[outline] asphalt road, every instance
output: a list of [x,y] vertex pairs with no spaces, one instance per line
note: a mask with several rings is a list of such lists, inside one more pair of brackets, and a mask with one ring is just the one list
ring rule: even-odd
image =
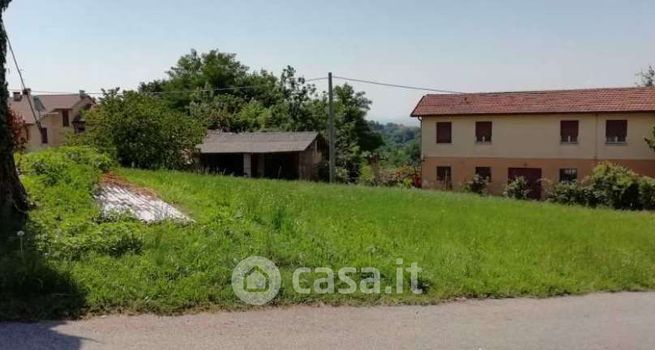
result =
[[135,317],[112,316],[72,322],[53,322],[33,324],[0,323],[0,349],[257,349],[327,349],[342,348],[365,349],[567,349],[655,349],[655,293],[618,293],[536,300],[522,299],[467,301],[425,307],[413,306],[361,308],[341,307],[298,307],[235,313],[200,314],[175,317],[139,316]]

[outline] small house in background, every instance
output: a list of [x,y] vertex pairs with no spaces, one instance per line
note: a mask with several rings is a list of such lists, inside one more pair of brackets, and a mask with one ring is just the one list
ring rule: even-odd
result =
[[198,149],[198,157],[202,168],[210,172],[257,178],[317,180],[319,167],[323,159],[325,143],[317,132],[268,132],[234,133],[218,132],[210,131]]
[[[32,95],[30,89],[21,92],[15,91],[8,101],[9,108],[17,115],[24,125],[24,135],[27,151],[33,151],[45,148],[64,145],[67,135],[83,132],[85,127],[81,114],[83,110],[89,109],[95,105],[95,100],[81,90],[79,94]],[[40,133],[36,120],[40,121],[42,129]]]

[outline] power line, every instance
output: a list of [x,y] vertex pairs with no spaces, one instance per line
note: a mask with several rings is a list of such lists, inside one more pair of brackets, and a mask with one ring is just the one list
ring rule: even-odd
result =
[[[271,86],[271,84],[260,84],[256,85],[242,86],[222,88],[206,89],[191,89],[183,90],[161,91],[155,91],[149,92],[147,91],[141,92],[145,94],[155,95],[178,94],[189,93],[208,92],[231,91],[253,89]],[[36,93],[45,94],[78,94],[74,92],[56,91],[51,91],[33,90],[32,92]],[[327,80],[329,77],[320,77],[318,78],[304,79],[305,83],[323,80]],[[105,92],[85,92],[85,94],[90,95],[103,95]]]
[[[396,88],[443,93],[454,94],[464,94],[464,92],[450,90],[431,88],[413,86],[395,83],[390,83],[339,76],[334,75],[332,78],[347,81],[382,86]],[[193,90],[189,89],[183,90],[163,91],[143,92],[141,93],[152,95],[160,95],[179,94],[203,92],[211,92],[232,91],[253,89],[271,86],[271,84],[259,84],[257,85],[242,86],[210,89],[197,89]],[[33,93],[48,94],[78,94],[75,92],[49,91],[38,91],[34,90]],[[328,80],[328,77],[316,77],[318,78],[304,79],[306,83],[325,80]],[[103,95],[103,92],[84,92],[89,95]]]
[[[21,82],[22,90],[24,92],[28,91],[21,71],[8,34],[6,28],[2,22],[2,28],[6,38],[8,47],[10,51],[11,55]],[[38,128],[40,133],[43,134],[44,132],[40,121],[36,113],[33,103],[31,94],[25,94],[31,111],[36,124]]]
[[359,79],[337,76],[333,78],[347,81],[356,82],[375,85],[390,87],[407,89],[425,91],[429,91],[442,93],[457,94],[463,94],[463,92],[431,88],[418,87],[398,84],[390,83],[386,83],[374,81]]

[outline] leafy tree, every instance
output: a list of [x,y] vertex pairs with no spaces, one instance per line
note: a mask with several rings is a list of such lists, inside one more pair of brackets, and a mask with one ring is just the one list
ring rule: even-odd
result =
[[97,107],[87,112],[85,116],[87,123],[87,132],[78,136],[77,142],[91,145],[114,156],[117,161],[124,166],[152,169],[161,168],[181,168],[190,164],[190,153],[194,151],[196,146],[201,143],[206,129],[204,124],[200,120],[192,118],[187,114],[179,112],[168,107],[166,103],[160,99],[140,93],[131,91],[119,94],[117,89],[106,92]]
[[[232,132],[259,131],[318,131],[327,136],[327,93],[317,94],[315,86],[306,82],[292,67],[286,67],[278,78],[266,71],[251,72],[248,67],[239,62],[234,54],[227,54],[214,50],[201,55],[194,51],[182,57],[168,73],[166,79],[141,84],[141,92],[155,93],[167,105],[180,112],[187,113],[193,118],[207,123],[208,128]],[[365,118],[371,103],[362,92],[357,92],[349,85],[335,87],[336,124],[338,139],[337,162],[344,181],[351,181],[358,176],[363,154],[377,149],[383,142],[380,136],[370,128]]]
[[[646,72],[642,72],[638,74],[641,80],[640,85],[646,87],[651,87],[655,86],[655,69],[651,66],[649,66]],[[655,127],[652,131],[653,136],[651,139],[647,138],[645,139],[649,146],[655,151]]]
[[652,138],[646,138],[645,140],[650,147],[655,151],[655,126],[652,131]]
[[[365,155],[378,149],[384,142],[380,134],[376,133],[365,119],[372,102],[365,97],[365,92],[357,92],[348,83],[341,86],[334,86],[335,125],[337,137],[336,142],[336,155],[337,175],[341,181],[350,182],[355,182],[360,174],[361,166]],[[314,112],[319,130],[323,130],[327,140],[327,129],[328,117],[327,113],[328,101],[327,93],[323,92],[321,99],[314,101]]]
[[243,84],[249,68],[241,64],[234,54],[223,53],[213,50],[208,53],[200,55],[193,49],[190,54],[181,57],[176,65],[167,72],[168,79],[159,80],[148,83],[142,83],[140,87],[141,92],[161,93],[169,104],[180,111],[184,111],[190,105],[195,93],[205,90],[217,91],[221,89],[229,89]]
[[27,196],[18,176],[13,156],[14,144],[13,136],[9,123],[9,115],[7,102],[9,95],[6,83],[6,73],[5,68],[7,48],[6,35],[3,24],[3,12],[8,6],[11,0],[0,0],[0,238],[6,237],[7,235],[12,234],[23,224],[28,207]]
[[640,78],[640,85],[646,87],[651,87],[655,86],[655,69],[651,66],[649,66],[647,70],[638,74]]
[[271,107],[284,99],[277,77],[266,71],[250,72],[248,67],[237,60],[235,54],[224,53],[217,50],[212,50],[207,53],[199,54],[193,49],[190,54],[182,56],[174,67],[167,72],[167,78],[141,84],[140,91],[159,94],[164,101],[174,108],[180,111],[187,111],[192,105],[207,104],[214,107],[220,107],[221,113],[227,113],[231,115],[238,112],[242,106],[254,99],[260,101],[265,107]]

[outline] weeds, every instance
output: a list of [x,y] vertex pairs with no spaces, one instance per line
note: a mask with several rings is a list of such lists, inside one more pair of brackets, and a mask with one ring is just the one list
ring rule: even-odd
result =
[[[230,309],[244,307],[236,298],[230,286],[232,269],[243,259],[257,254],[272,259],[283,275],[282,290],[274,305],[320,302],[332,304],[429,303],[460,297],[484,297],[547,296],[605,291],[655,289],[655,217],[652,213],[624,212],[451,193],[234,178],[165,171],[117,170],[120,175],[134,184],[154,190],[163,199],[180,207],[195,220],[185,226],[169,222],[147,225],[126,217],[103,219],[93,200],[93,192],[104,167],[95,155],[70,156],[68,150],[29,154],[22,160],[23,180],[35,204],[24,239],[26,264],[21,257],[16,236],[4,246],[0,258],[0,319],[20,319],[74,317],[85,313],[134,312],[175,313],[193,309]],[[381,272],[382,286],[392,284],[398,257],[409,263],[416,262],[423,270],[419,280],[426,294],[372,295],[300,295],[292,292],[291,276],[296,267],[377,267]]]

